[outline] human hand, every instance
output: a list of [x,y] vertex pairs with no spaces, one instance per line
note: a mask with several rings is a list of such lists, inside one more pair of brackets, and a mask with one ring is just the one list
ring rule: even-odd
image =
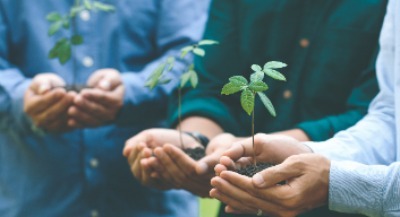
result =
[[68,118],[67,111],[70,106],[71,106],[76,93],[72,92],[67,93],[64,89],[57,87],[63,87],[65,83],[62,78],[54,74],[48,73],[43,73],[34,77],[31,84],[24,94],[24,111],[32,120],[35,125],[36,126],[49,132],[65,132],[71,130],[67,123]]
[[124,87],[120,73],[113,69],[102,69],[97,71],[89,78],[88,85],[91,89],[84,89],[74,98],[73,105],[68,111],[70,118],[68,121],[68,125],[75,128],[94,127],[102,126],[115,120],[119,111],[123,107]]
[[245,139],[235,143],[233,146],[223,153],[223,156],[227,156],[221,158],[221,164],[217,165],[215,169],[217,175],[224,170],[231,169],[235,170],[239,167],[247,165],[254,162],[254,156],[257,162],[263,162],[275,164],[278,164],[282,162],[287,158],[293,155],[307,153],[313,153],[309,148],[298,141],[290,137],[281,135],[269,135],[260,133],[255,135],[254,140],[254,150],[253,145],[252,138]]
[[[214,188],[210,192],[210,196],[221,201],[227,205],[225,211],[229,213],[242,214],[252,214],[283,217],[291,217],[323,205],[327,203],[329,186],[330,161],[322,156],[314,154],[303,154],[292,156],[288,158],[281,164],[267,169],[258,173],[251,178],[229,171],[222,171],[219,176],[212,179],[211,183]],[[286,184],[278,184],[286,181]]]
[[[191,158],[179,148],[167,144],[161,148],[156,148],[154,152],[159,162],[159,166],[157,166],[156,172],[152,174],[152,177],[156,178],[170,184],[173,188],[186,190],[192,192],[192,193],[202,197],[208,197],[210,189],[211,189],[210,180],[214,175],[213,168],[218,162],[222,154],[231,144],[238,139],[231,134],[223,133],[211,140],[206,149],[206,156],[198,161]],[[148,166],[156,167],[156,166],[148,161]]]
[[[146,186],[164,190],[173,188],[173,186],[165,180],[161,180],[156,177],[151,175],[163,168],[160,161],[153,154],[153,150],[158,147],[162,147],[166,143],[174,144],[180,147],[180,139],[178,130],[166,129],[150,129],[141,132],[127,141],[124,149],[123,154],[127,159],[133,174],[142,184]],[[185,147],[193,147],[200,146],[194,138],[185,134],[182,134],[182,141],[185,145]]]

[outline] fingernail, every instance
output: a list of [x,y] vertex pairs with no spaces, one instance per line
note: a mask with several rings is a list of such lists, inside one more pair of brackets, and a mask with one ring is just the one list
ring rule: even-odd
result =
[[207,172],[208,170],[208,165],[206,163],[202,162],[201,161],[198,165],[199,170],[197,171],[201,174],[203,174]]
[[253,181],[255,185],[260,186],[262,186],[265,182],[262,176],[263,175],[257,174],[256,173],[253,177]]
[[101,88],[105,90],[109,90],[111,86],[110,82],[106,80],[102,80],[99,85],[100,87]]
[[41,84],[38,91],[40,95],[41,94],[44,93],[50,89],[50,86],[46,84],[42,84],[42,86]]

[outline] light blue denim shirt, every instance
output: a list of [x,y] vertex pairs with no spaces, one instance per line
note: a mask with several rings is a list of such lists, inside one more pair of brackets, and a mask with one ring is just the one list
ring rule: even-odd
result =
[[[207,17],[209,0],[110,0],[106,2],[116,6],[116,13],[92,12],[83,12],[77,16],[76,23],[77,32],[84,36],[85,42],[74,49],[74,59],[63,66],[56,60],[47,60],[48,52],[59,37],[71,35],[64,31],[51,38],[46,34],[50,24],[44,19],[48,13],[56,11],[66,14],[74,1],[70,0],[0,0],[0,217],[53,217],[57,216],[74,217],[86,216],[121,217],[127,216],[144,217],[160,216],[165,217],[188,217],[197,216],[198,210],[197,199],[190,194],[182,191],[161,192],[141,186],[133,177],[122,151],[125,141],[143,129],[159,126],[165,115],[167,96],[178,82],[176,78],[173,82],[151,91],[144,87],[145,80],[157,65],[169,55],[176,55],[181,47],[197,42],[201,38]],[[125,103],[118,120],[113,124],[93,129],[78,130],[63,134],[36,134],[31,127],[31,122],[23,111],[23,96],[33,76],[45,72],[57,73],[69,83],[77,82],[84,84],[93,71],[101,68],[115,68],[123,72],[123,81],[126,88]],[[175,78],[181,73],[186,64],[178,62],[170,77]],[[73,63],[75,63],[75,77]]]
[[380,39],[381,48],[377,62],[377,73],[380,92],[371,104],[367,115],[353,127],[336,135],[333,139],[319,143],[307,143],[315,153],[323,154],[332,160],[330,176],[329,199],[329,206],[332,210],[349,213],[357,213],[369,216],[375,216],[400,217],[400,211],[400,94],[400,0],[390,0]]

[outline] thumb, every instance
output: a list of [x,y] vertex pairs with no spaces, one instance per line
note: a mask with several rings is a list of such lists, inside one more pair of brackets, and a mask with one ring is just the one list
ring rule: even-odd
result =
[[278,184],[284,183],[288,180],[290,180],[301,175],[302,174],[300,169],[296,167],[296,165],[289,159],[280,164],[272,167],[271,167],[260,172],[254,175],[252,178],[253,185],[258,188],[266,188],[274,186]]
[[218,164],[220,156],[221,155],[217,153],[213,153],[213,154],[208,155],[198,161],[198,162],[195,169],[196,169],[196,173],[199,175],[203,175],[209,172],[213,172],[213,168]]

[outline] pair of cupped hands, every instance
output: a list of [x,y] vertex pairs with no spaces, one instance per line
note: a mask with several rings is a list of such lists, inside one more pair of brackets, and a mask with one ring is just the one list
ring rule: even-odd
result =
[[[167,129],[150,129],[142,132],[127,141],[123,153],[127,160],[136,179],[146,186],[162,190],[175,189],[184,189],[202,197],[210,197],[215,198],[226,204],[225,211],[229,213],[242,214],[260,214],[270,216],[295,216],[310,209],[321,206],[327,202],[330,161],[322,156],[312,154],[309,148],[291,137],[278,135],[256,134],[255,139],[255,146],[252,145],[252,138],[239,138],[227,133],[220,134],[212,139],[206,149],[206,156],[197,162],[185,154],[179,146],[179,131]],[[269,162],[277,165],[258,173],[252,177],[247,177],[234,172],[241,167],[254,163],[254,155],[258,162]],[[183,142],[186,148],[200,146],[196,140],[190,136],[183,134]],[[278,184],[286,181],[286,185]]]
[[81,128],[96,127],[104,125],[114,120],[123,104],[124,88],[120,73],[114,69],[101,69],[96,71],[91,75],[86,84],[89,88],[86,88],[79,92],[65,90],[66,82],[59,76],[53,73],[42,73],[35,76],[26,91],[24,97],[24,111],[31,119],[35,126],[46,131],[59,133]]

